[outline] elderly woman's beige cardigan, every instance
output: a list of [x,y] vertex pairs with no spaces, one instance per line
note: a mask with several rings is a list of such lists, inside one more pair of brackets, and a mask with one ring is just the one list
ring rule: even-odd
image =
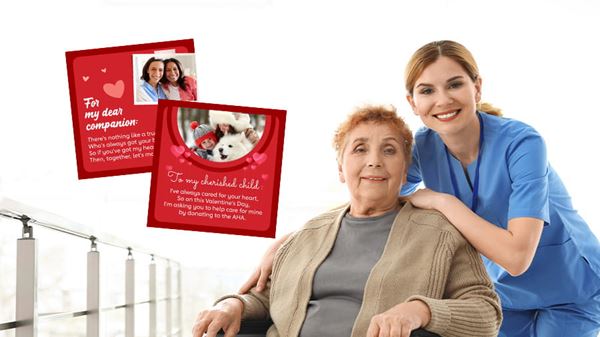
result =
[[[398,303],[418,299],[426,303],[431,310],[431,319],[426,329],[445,337],[475,337],[497,336],[502,316],[498,298],[488,277],[479,255],[440,212],[419,209],[406,202],[395,219],[382,255],[373,268],[365,286],[363,302],[353,327],[352,337],[364,337],[372,317],[389,309]],[[349,210],[347,205],[323,214],[311,220],[299,231],[293,234],[282,246],[276,254],[270,290],[259,293],[252,291],[247,295],[226,297],[239,297],[244,303],[243,319],[258,319],[270,316],[274,323],[267,333],[269,337],[298,335],[304,320],[311,293],[313,277],[320,264],[325,260],[333,246],[342,217]]]

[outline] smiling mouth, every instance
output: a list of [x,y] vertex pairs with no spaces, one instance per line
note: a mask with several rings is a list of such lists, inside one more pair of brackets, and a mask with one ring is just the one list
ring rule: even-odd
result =
[[450,121],[454,119],[461,113],[461,109],[460,109],[449,112],[446,112],[435,115],[433,116],[437,119],[441,121],[446,122]]
[[223,154],[220,155],[221,159],[221,160],[225,160],[228,156]]
[[377,182],[381,182],[387,180],[386,178],[380,177],[362,177],[361,179],[369,181]]

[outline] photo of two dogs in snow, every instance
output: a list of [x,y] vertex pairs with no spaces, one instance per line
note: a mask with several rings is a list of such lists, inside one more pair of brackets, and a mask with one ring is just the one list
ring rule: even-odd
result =
[[178,126],[180,134],[187,147],[191,149],[193,153],[206,160],[214,162],[227,162],[236,160],[245,156],[251,151],[261,138],[265,127],[265,115],[215,110],[206,110],[180,107],[178,113]]

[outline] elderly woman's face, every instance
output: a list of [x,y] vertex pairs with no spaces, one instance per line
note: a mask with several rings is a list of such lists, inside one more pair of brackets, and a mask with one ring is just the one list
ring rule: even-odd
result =
[[390,202],[397,198],[401,185],[405,179],[405,161],[403,153],[403,147],[404,141],[396,131],[388,124],[361,123],[348,133],[339,168],[340,180],[346,183],[352,196],[352,202]]

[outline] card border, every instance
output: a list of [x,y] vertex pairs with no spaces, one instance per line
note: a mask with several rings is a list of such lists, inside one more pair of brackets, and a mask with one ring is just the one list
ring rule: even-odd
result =
[[[156,135],[157,138],[161,137],[160,142],[162,142],[163,127],[168,127],[163,122],[163,115],[173,113],[172,109],[181,107],[210,110],[220,110],[253,114],[263,114],[268,116],[271,120],[273,125],[277,121],[281,127],[275,130],[275,125],[269,127],[272,133],[266,137],[270,139],[276,134],[280,140],[275,150],[276,156],[275,161],[280,164],[275,166],[274,176],[273,193],[271,203],[272,214],[269,220],[269,226],[263,230],[257,230],[234,228],[227,228],[215,226],[201,225],[193,225],[181,223],[167,222],[159,221],[154,218],[155,209],[154,202],[157,192],[157,178],[159,167],[160,146],[159,141],[155,141],[149,199],[147,222],[147,227],[210,232],[215,233],[241,235],[275,238],[280,190],[281,170],[283,162],[283,154],[286,117],[287,111],[279,109],[260,108],[197,102],[169,100],[159,100],[157,112]],[[169,137],[174,137],[169,131]],[[242,162],[239,167],[243,166]]]
[[83,162],[83,150],[79,139],[81,135],[81,128],[78,122],[77,111],[76,92],[73,63],[78,57],[87,56],[94,56],[102,54],[111,54],[125,52],[134,52],[140,49],[157,49],[166,48],[185,47],[189,48],[188,53],[195,53],[194,40],[190,39],[178,40],[139,44],[111,47],[107,47],[65,52],[66,60],[72,121],[73,125],[73,134],[75,146],[78,180],[103,177],[124,175],[150,172],[152,169],[152,165],[92,172],[85,170]]

